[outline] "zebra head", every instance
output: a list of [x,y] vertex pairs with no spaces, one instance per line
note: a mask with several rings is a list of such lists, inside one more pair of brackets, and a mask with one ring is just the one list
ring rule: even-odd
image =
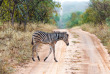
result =
[[59,40],[63,40],[66,44],[68,47],[69,43],[68,39],[69,35],[68,36],[67,32],[61,32],[55,31],[57,32],[53,32],[57,34],[57,39]]
[[66,44],[68,47],[69,43],[69,39],[68,41],[69,34],[68,36],[67,32],[63,32],[61,38]]

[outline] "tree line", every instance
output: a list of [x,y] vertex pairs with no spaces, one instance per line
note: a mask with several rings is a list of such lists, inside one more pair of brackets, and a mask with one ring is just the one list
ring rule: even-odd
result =
[[76,25],[80,25],[86,23],[91,23],[96,24],[103,25],[107,23],[110,23],[109,20],[110,22],[110,1],[108,0],[90,0],[89,6],[84,13],[78,12],[76,12],[72,13],[70,18],[71,18],[67,23],[66,25],[69,27],[75,26]]
[[53,13],[57,13],[55,9],[55,7],[60,7],[60,4],[56,2],[55,2],[52,0],[0,0],[0,21],[4,22],[8,22],[10,21],[12,26],[14,26],[14,22],[20,23],[19,24],[20,26],[23,22],[24,24],[24,28],[26,28],[27,21],[28,22],[39,22],[50,23],[52,19],[53,20],[55,20],[51,17],[53,17]]

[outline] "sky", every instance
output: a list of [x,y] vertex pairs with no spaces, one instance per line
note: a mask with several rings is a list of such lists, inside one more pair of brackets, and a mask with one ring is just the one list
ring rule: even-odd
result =
[[76,1],[80,2],[83,1],[87,1],[87,2],[91,0],[53,0],[56,1],[62,2],[69,1]]

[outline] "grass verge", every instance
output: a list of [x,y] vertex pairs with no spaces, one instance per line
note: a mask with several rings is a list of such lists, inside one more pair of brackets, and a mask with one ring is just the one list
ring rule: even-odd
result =
[[17,68],[15,67],[19,65],[22,66],[26,63],[30,61],[31,57],[31,52],[32,44],[31,46],[32,33],[38,30],[47,32],[51,32],[54,29],[56,29],[56,26],[55,25],[45,24],[44,24],[28,23],[27,28],[26,26],[26,30],[24,33],[23,28],[23,26],[22,25],[18,27],[16,23],[14,27],[9,26],[11,25],[9,24],[6,23],[6,24],[0,26],[0,74],[10,74]]
[[82,30],[87,31],[93,34],[94,34],[100,39],[104,46],[106,46],[108,50],[109,55],[110,53],[110,27],[106,25],[101,26],[97,25],[95,26],[91,24],[85,24],[81,26]]

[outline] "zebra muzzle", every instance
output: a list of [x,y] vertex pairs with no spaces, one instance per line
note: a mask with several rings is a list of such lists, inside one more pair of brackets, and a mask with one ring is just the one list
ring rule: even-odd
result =
[[70,43],[67,43],[67,47],[69,44]]

